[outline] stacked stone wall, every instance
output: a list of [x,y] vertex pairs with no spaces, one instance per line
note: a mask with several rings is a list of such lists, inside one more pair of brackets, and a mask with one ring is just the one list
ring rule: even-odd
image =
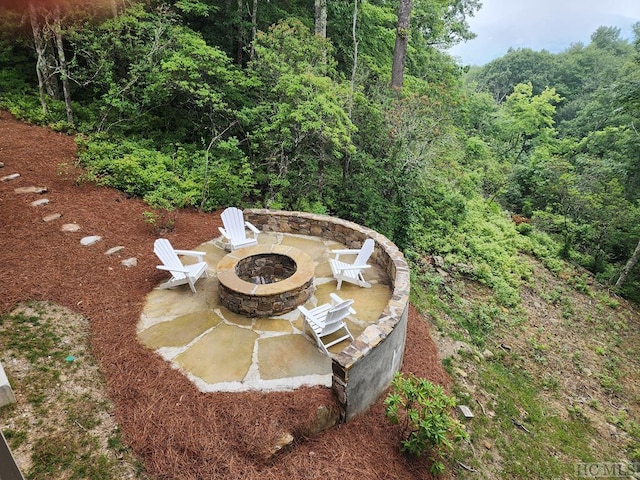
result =
[[387,280],[392,288],[392,297],[375,324],[369,326],[342,352],[332,358],[333,378],[333,390],[341,406],[341,419],[346,422],[350,420],[373,404],[387,388],[402,364],[406,338],[410,286],[409,269],[403,255],[394,243],[380,233],[352,222],[326,215],[263,209],[249,209],[244,211],[245,219],[264,232],[276,232],[315,236],[339,242],[349,248],[358,249],[367,238],[372,238],[376,245],[370,261],[376,263],[387,275]]

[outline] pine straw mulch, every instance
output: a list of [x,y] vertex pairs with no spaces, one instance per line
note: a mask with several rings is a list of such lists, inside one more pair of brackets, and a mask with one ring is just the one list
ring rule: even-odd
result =
[[[77,180],[81,172],[76,165],[75,144],[72,137],[17,121],[6,112],[0,112],[0,162],[4,163],[0,177],[19,172],[20,178],[0,184],[0,313],[8,312],[21,301],[46,300],[61,304],[85,316],[90,322],[93,349],[105,377],[125,441],[143,461],[149,475],[159,479],[231,478],[236,479],[346,478],[371,479],[430,479],[427,462],[408,459],[399,451],[397,430],[385,420],[382,400],[352,421],[308,438],[307,433],[319,406],[336,407],[330,389],[310,388],[278,393],[200,393],[188,379],[137,341],[136,327],[146,295],[167,275],[155,268],[157,263],[153,252],[154,230],[142,220],[146,205],[119,192]],[[448,386],[450,381],[441,366],[427,323],[411,308],[403,370]],[[218,235],[219,212],[206,214],[194,211],[179,211],[174,231],[166,235],[177,248],[192,248]],[[290,432],[296,440],[292,446],[269,460],[269,451],[283,432]],[[40,186],[49,189],[46,194],[15,194],[15,187]],[[102,235],[102,241],[90,247],[80,246],[79,239],[89,235]],[[77,233],[61,232],[62,223],[78,223],[82,229]],[[126,247],[119,255],[108,256],[103,253],[109,248],[120,245]],[[138,263],[133,269],[121,265],[122,259],[136,256]],[[62,218],[48,223],[42,220],[48,213],[63,213]],[[51,203],[33,208],[29,203],[45,196]]]

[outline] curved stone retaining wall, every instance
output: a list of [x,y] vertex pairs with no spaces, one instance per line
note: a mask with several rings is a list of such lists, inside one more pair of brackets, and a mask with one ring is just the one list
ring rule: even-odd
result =
[[341,406],[341,418],[345,423],[374,403],[389,385],[395,372],[401,368],[405,348],[410,288],[409,269],[403,255],[395,245],[383,235],[354,223],[330,216],[305,213],[262,209],[248,209],[243,212],[246,219],[264,232],[279,232],[315,236],[336,241],[343,244],[348,248],[360,248],[366,237],[375,240],[375,248],[370,261],[377,263],[387,274],[392,288],[391,299],[375,324],[370,325],[346,348],[332,359],[333,377],[332,387]]

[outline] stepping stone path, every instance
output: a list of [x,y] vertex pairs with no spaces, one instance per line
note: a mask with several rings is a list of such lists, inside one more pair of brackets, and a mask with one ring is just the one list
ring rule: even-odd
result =
[[[0,408],[3,404],[3,401],[11,402],[12,393],[8,385],[8,381],[4,383],[2,375],[4,373],[0,364]],[[19,195],[34,194],[42,194],[48,191],[48,187],[30,186],[25,187],[18,187],[14,189],[15,194]],[[85,246],[90,246],[102,240],[100,235],[84,236],[79,242]],[[80,225],[73,223],[62,224],[61,231],[69,233],[77,232],[81,229]],[[131,257],[121,261],[122,265],[127,268],[137,267],[137,257]],[[61,213],[53,213],[43,217],[43,221],[47,223],[60,219],[64,214]],[[31,207],[39,207],[48,205],[50,201],[47,197],[30,202]],[[13,173],[0,178],[0,182],[8,182],[20,178],[20,173]],[[125,246],[116,246],[108,249],[104,255],[111,256],[123,250]],[[0,162],[0,168],[4,168],[6,163]]]

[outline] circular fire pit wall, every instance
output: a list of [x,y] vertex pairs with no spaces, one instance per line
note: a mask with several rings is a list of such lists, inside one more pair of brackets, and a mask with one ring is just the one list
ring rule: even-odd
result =
[[260,245],[255,247],[243,248],[230,253],[221,259],[217,267],[217,275],[220,285],[219,291],[220,303],[233,312],[252,317],[264,317],[282,315],[305,303],[314,292],[314,265],[312,259],[305,253],[293,247],[274,245]]

